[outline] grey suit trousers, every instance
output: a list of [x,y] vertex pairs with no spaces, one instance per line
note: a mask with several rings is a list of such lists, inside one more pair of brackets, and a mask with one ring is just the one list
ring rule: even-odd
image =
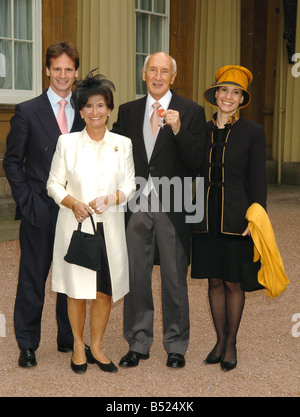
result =
[[129,260],[130,292],[124,297],[124,335],[129,344],[130,350],[144,354],[148,354],[153,341],[153,327],[154,309],[151,284],[155,250],[155,243],[157,246],[160,260],[161,282],[162,313],[163,319],[163,344],[167,353],[176,353],[185,354],[188,346],[189,336],[189,311],[187,285],[188,258],[185,252],[174,227],[166,212],[139,211],[130,215],[126,231]]

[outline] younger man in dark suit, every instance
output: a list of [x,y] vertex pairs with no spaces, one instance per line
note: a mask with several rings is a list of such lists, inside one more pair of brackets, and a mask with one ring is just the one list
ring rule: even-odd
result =
[[[20,230],[20,241],[21,253],[19,275],[14,314],[14,323],[17,342],[20,349],[19,366],[24,367],[30,367],[36,365],[35,350],[39,347],[41,328],[41,320],[44,301],[45,284],[51,264],[55,229],[58,207],[47,194],[46,187],[53,155],[55,150],[58,137],[63,133],[82,130],[84,126],[79,114],[74,108],[71,90],[74,81],[78,74],[79,56],[77,49],[71,44],[66,42],[58,42],[48,47],[46,55],[46,73],[49,78],[50,84],[49,89],[36,98],[17,105],[11,121],[11,129],[7,137],[7,148],[3,164],[17,207],[16,212],[16,219],[21,219]],[[56,310],[58,327],[57,343],[59,351],[65,352],[72,349],[73,339],[67,313],[67,301],[64,295],[58,293]],[[62,98],[66,101],[64,111],[65,131],[61,130],[57,120],[58,113],[62,112],[59,102]]]
[[[147,359],[153,340],[153,321],[154,311],[151,286],[152,271],[156,244],[158,251],[161,274],[163,321],[163,339],[164,347],[168,355],[167,366],[178,368],[185,366],[184,355],[188,346],[189,338],[189,312],[186,276],[189,263],[189,249],[191,233],[190,225],[185,222],[186,214],[184,208],[180,210],[174,206],[180,202],[184,179],[193,175],[193,171],[200,168],[202,161],[205,136],[205,118],[203,108],[192,101],[179,96],[170,89],[176,77],[176,63],[168,54],[160,52],[147,57],[143,70],[143,80],[147,83],[148,95],[143,98],[120,106],[117,122],[113,125],[113,131],[124,135],[132,139],[136,178],[143,183],[138,191],[140,210],[127,211],[127,241],[129,258],[130,292],[124,298],[124,334],[129,344],[129,352],[120,360],[120,366],[127,367],[137,366],[140,359]],[[170,193],[170,207],[167,213],[162,208],[162,199],[158,198],[160,193],[155,184],[155,179],[161,180],[162,178],[179,180],[179,185],[174,194]],[[156,114],[156,107],[164,110],[161,115],[165,118],[166,126],[159,129],[159,118],[153,123],[154,131],[152,129],[152,119]],[[159,211],[152,209],[155,204]]]

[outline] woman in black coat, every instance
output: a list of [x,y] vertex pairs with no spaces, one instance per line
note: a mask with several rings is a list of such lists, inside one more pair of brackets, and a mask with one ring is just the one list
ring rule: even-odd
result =
[[216,344],[205,360],[207,364],[221,363],[221,368],[225,371],[235,369],[237,362],[236,339],[245,301],[245,295],[240,285],[240,273],[241,263],[253,260],[253,244],[245,217],[248,207],[255,202],[266,208],[266,171],[265,136],[263,128],[256,123],[239,117],[238,110],[248,105],[251,99],[248,87],[252,80],[252,73],[244,67],[230,65],[223,67],[215,73],[216,84],[205,91],[204,97],[212,106],[217,107],[217,113],[213,116],[213,120],[207,123],[207,138],[205,159],[201,173],[205,183],[205,212],[203,221],[194,227],[192,246],[192,261],[191,274],[192,278],[208,278],[209,285],[208,296],[217,338]]

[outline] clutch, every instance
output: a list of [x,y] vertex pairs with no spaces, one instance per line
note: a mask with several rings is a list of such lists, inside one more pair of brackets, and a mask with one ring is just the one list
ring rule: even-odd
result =
[[261,263],[259,259],[258,261],[254,262],[247,262],[241,265],[241,288],[243,291],[250,292],[263,289],[265,288],[258,281],[258,272],[261,267]]
[[81,223],[78,223],[78,229],[73,231],[71,239],[67,253],[64,257],[64,260],[69,263],[73,264],[96,271],[101,270],[101,259],[102,237],[96,234],[96,230],[93,218],[91,214],[89,213],[90,218],[92,223],[94,234],[85,233],[81,231]]

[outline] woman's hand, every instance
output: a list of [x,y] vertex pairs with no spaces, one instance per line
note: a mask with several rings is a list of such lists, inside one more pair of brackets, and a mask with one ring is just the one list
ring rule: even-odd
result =
[[100,214],[107,210],[109,207],[116,204],[116,195],[114,194],[109,194],[111,195],[104,196],[100,196],[89,202],[89,207],[94,210],[94,211],[96,214]]
[[88,216],[89,218],[89,213],[92,214],[94,213],[92,211],[87,204],[77,201],[73,196],[69,195],[67,195],[61,202],[62,205],[72,210],[76,219],[79,222],[83,222]]
[[74,202],[73,210],[76,220],[81,223],[88,217],[89,217],[89,213],[92,214],[94,213],[92,211],[87,204],[80,202],[76,202],[76,205]]
[[248,236],[246,235],[250,236],[251,235],[249,227],[247,227],[243,233],[242,236]]

